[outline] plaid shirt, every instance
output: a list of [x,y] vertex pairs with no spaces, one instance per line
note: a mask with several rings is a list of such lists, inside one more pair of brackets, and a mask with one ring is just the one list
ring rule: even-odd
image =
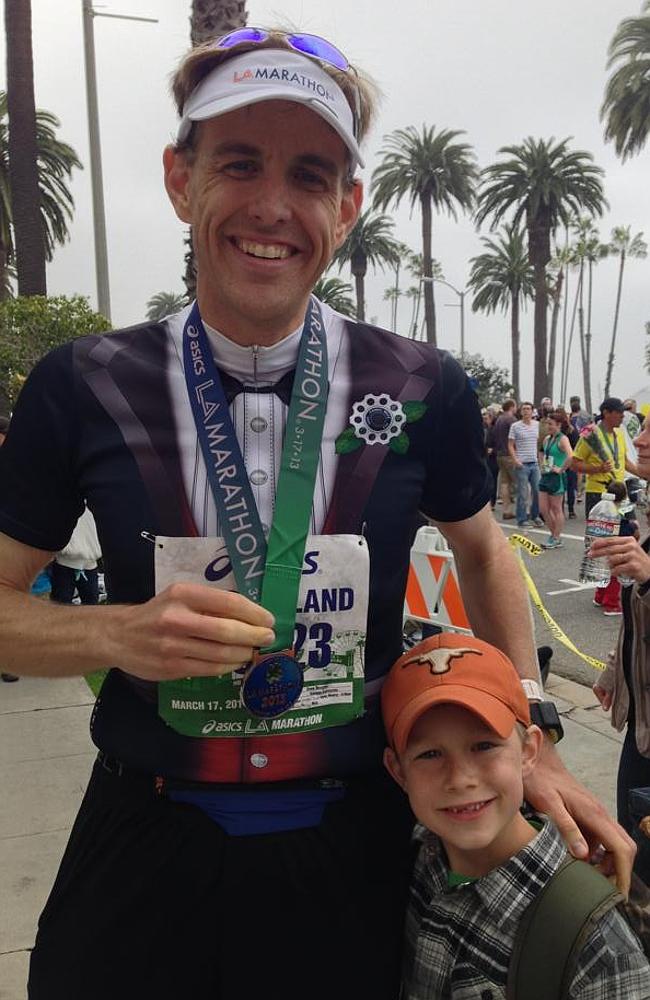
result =
[[[423,841],[415,867],[406,924],[406,954],[401,1000],[505,1000],[508,967],[516,932],[524,911],[559,866],[565,854],[565,847],[555,827],[547,819],[536,837],[522,850],[503,865],[477,880],[454,888],[448,888],[448,864],[439,839],[419,826],[415,835]],[[582,949],[570,990],[571,1000],[648,1000],[650,996],[650,967],[636,937],[617,909],[613,907],[600,919]]]

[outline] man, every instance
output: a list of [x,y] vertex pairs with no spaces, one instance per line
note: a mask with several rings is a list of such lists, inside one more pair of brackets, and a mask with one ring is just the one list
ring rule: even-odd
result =
[[607,484],[613,479],[623,482],[626,471],[638,476],[637,465],[627,456],[625,436],[619,429],[623,419],[624,409],[622,400],[615,397],[607,397],[600,406],[601,419],[589,436],[581,436],[574,450],[572,467],[577,473],[586,473],[585,496],[585,516],[587,517],[606,489]]
[[592,421],[591,415],[584,410],[581,405],[581,400],[579,396],[575,395],[570,397],[570,422],[574,428],[579,432]]
[[513,499],[516,494],[516,483],[514,469],[514,462],[509,452],[508,439],[510,428],[515,421],[515,401],[511,399],[506,399],[503,404],[503,412],[497,417],[494,427],[494,437],[499,475],[499,494],[503,504],[502,517],[503,521],[514,519]]
[[[342,318],[310,297],[314,284],[357,221],[363,189],[353,177],[372,112],[371,90],[325,39],[246,28],[190,53],[175,75],[174,91],[181,119],[177,142],[164,150],[165,185],[179,219],[192,225],[198,272],[196,304],[166,322],[74,341],[37,365],[21,395],[2,461],[0,651],[18,672],[54,676],[112,666],[94,713],[91,734],[101,751],[55,886],[42,916],[30,971],[30,998],[257,997],[263,991],[285,997],[396,997],[412,819],[383,779],[378,695],[385,674],[401,648],[403,597],[414,530],[422,511],[441,525],[455,552],[468,611],[476,632],[508,650],[537,698],[537,672],[527,604],[515,562],[489,510],[479,405],[459,365],[443,352]],[[101,608],[36,607],[24,593],[35,570],[66,542],[85,498],[96,519],[113,605]],[[601,840],[614,850],[623,879],[632,859],[630,843],[591,797],[564,771],[548,741],[543,776],[527,791],[538,809],[552,812],[576,854],[589,851],[568,809],[578,814],[593,847]],[[47,496],[32,498],[31,477],[48,482]]]
[[[10,421],[8,417],[0,415],[0,448],[3,445],[9,428]],[[6,683],[12,683],[19,680],[18,676],[7,672],[1,672],[0,675],[1,680]]]
[[[538,461],[538,425],[533,419],[533,407],[531,402],[523,402],[520,407],[521,419],[513,423],[509,430],[508,439],[509,452],[515,468],[516,488],[516,514],[518,526],[523,528],[533,524],[539,527],[543,527],[543,522],[539,516],[539,485],[540,475]],[[528,513],[529,491],[530,493],[530,509]]]

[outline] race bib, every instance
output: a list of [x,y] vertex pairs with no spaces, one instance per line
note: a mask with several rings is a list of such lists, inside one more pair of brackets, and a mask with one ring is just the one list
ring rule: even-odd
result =
[[[241,700],[243,669],[219,678],[193,678],[159,683],[158,710],[162,719],[176,731],[186,736],[226,738],[312,731],[345,724],[359,717],[363,711],[365,649],[369,583],[369,554],[365,538],[353,535],[314,535],[307,538],[299,595],[294,640],[296,657],[304,671],[304,687],[298,700],[292,708],[277,718],[261,719],[249,713]],[[225,542],[219,538],[182,538],[157,536],[155,552],[155,584],[157,594],[174,582],[193,582],[228,590],[237,590]]]

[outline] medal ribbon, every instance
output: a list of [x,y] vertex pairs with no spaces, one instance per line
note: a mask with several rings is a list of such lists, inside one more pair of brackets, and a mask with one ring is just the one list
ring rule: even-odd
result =
[[186,386],[210,485],[239,592],[263,606],[274,615],[276,640],[268,653],[293,646],[296,609],[306,541],[310,526],[314,486],[319,460],[328,394],[327,346],[321,311],[317,301],[311,297],[304,323],[287,421],[273,520],[267,545],[243,458],[228,409],[228,404],[196,301],[193,306],[183,331],[183,351]]

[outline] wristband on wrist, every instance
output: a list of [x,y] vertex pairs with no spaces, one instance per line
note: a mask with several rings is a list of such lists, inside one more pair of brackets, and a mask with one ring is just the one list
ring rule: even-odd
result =
[[528,700],[531,701],[540,702],[544,700],[544,695],[542,689],[536,680],[524,678],[521,681],[522,686]]

